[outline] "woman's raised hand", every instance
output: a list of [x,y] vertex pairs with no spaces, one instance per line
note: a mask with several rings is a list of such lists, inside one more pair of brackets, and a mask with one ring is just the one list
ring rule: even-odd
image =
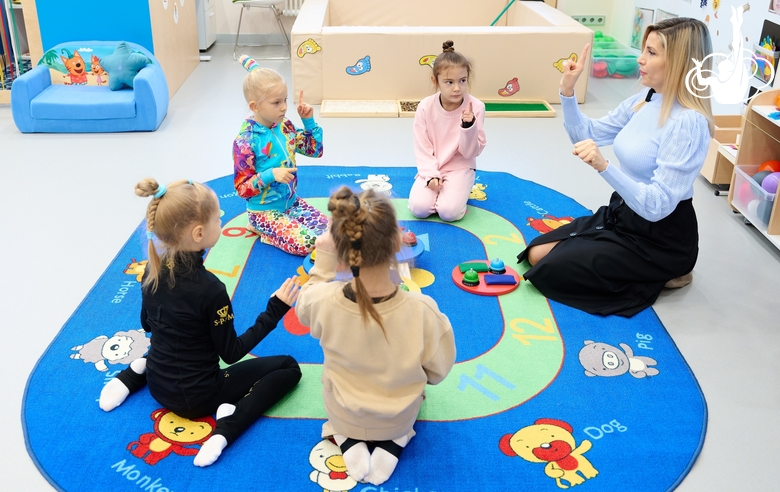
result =
[[561,94],[566,97],[570,97],[574,95],[574,87],[587,62],[587,59],[591,45],[589,43],[585,45],[579,58],[574,62],[570,59],[565,60],[562,65],[563,71],[563,75],[560,82]]

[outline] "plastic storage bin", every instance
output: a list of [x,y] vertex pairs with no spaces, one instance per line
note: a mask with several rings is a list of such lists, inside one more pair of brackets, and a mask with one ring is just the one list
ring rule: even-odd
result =
[[639,54],[638,50],[624,47],[619,47],[621,43],[608,43],[611,45],[619,45],[612,49],[603,49],[594,47],[591,68],[591,76],[595,78],[603,78],[607,77],[618,78],[637,78],[639,75],[639,67],[637,60]]
[[765,227],[769,222],[773,204],[775,198],[775,194],[769,193],[760,186],[752,177],[758,170],[759,165],[739,165],[735,167],[735,177],[732,203],[743,215],[747,219],[755,225],[761,224]]

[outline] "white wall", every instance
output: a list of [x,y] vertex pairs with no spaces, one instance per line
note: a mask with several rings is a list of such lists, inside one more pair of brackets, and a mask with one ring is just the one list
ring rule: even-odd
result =
[[[745,5],[749,0],[720,0],[718,10],[714,10],[714,0],[708,0],[707,5],[701,8],[701,0],[633,0],[634,6],[654,10],[660,9],[680,16],[696,18],[705,22],[709,28],[713,45],[713,52],[727,54],[731,53],[730,45],[732,40],[731,8]],[[752,0],[748,11],[743,14],[743,23],[741,27],[741,31],[745,38],[744,43],[744,49],[752,50],[753,44],[759,42],[764,22],[768,20],[780,26],[780,14],[768,11],[773,0]],[[742,104],[723,105],[712,99],[713,110],[715,114],[739,114],[745,111]],[[751,84],[755,87],[764,84],[757,79],[752,79]],[[780,87],[776,77],[774,87]],[[633,3],[626,0],[627,5]],[[749,56],[746,52],[743,57]]]

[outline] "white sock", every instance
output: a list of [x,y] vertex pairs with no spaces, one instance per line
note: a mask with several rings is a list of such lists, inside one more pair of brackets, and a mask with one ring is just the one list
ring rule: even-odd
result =
[[130,367],[135,373],[140,375],[146,372],[146,358],[139,358],[134,360],[130,363]]
[[[398,457],[379,447],[376,447],[370,457],[370,473],[365,477],[366,481],[376,486],[380,485],[388,480],[396,468],[398,461]],[[407,436],[393,440],[393,442],[404,448],[410,439]]]
[[216,412],[216,419],[218,420],[224,417],[229,416],[233,414],[236,408],[234,405],[227,403],[222,403],[218,408]]
[[[347,470],[352,478],[360,483],[369,473],[370,460],[370,456],[366,443],[361,441],[351,447],[345,452],[342,453]],[[336,434],[333,437],[340,447],[348,438],[342,435]]]
[[194,459],[194,466],[205,467],[211,465],[217,460],[227,445],[225,437],[219,434],[214,434],[202,445],[198,453]]
[[[99,401],[100,408],[107,412],[112,410],[123,403],[129,394],[129,389],[119,379],[115,378],[107,383],[102,389]],[[130,369],[137,374],[141,375],[146,372],[146,358],[139,358],[134,360],[130,364]]]
[[103,386],[99,400],[99,405],[102,410],[108,412],[122,404],[129,394],[129,390],[125,384],[117,378],[113,378],[108,383]]

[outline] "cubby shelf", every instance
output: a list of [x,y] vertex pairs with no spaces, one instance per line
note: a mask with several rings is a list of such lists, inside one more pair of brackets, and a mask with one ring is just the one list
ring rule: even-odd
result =
[[[752,99],[746,110],[741,140],[734,164],[735,171],[732,176],[728,199],[731,206],[748,218],[756,217],[755,211],[749,209],[745,200],[738,195],[744,187],[751,185],[745,175],[738,173],[736,168],[751,176],[760,164],[769,160],[780,160],[780,121],[768,115],[780,111],[774,104],[776,96],[780,95],[780,90],[771,90],[759,94]],[[752,225],[773,243],[775,247],[780,248],[780,213],[777,208],[779,200],[775,199],[771,206],[771,212],[766,223],[759,220],[751,220]]]

